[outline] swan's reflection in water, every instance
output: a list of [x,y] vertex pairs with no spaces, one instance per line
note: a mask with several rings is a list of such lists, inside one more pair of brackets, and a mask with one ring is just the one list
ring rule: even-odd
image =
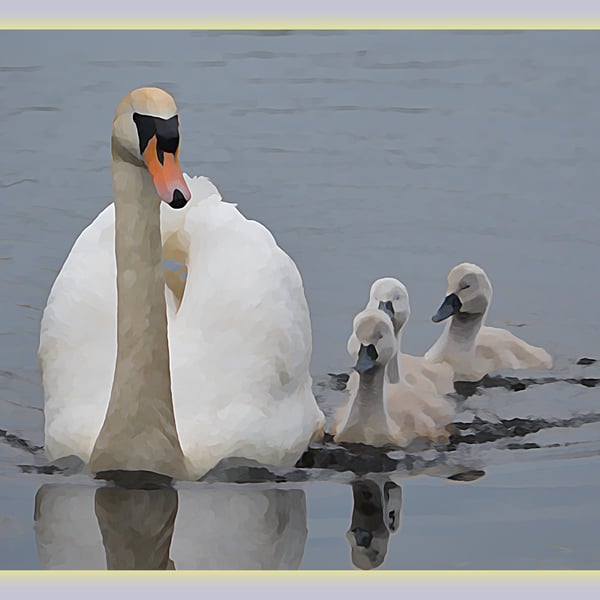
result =
[[130,490],[116,487],[95,487],[83,485],[45,484],[37,491],[35,503],[35,531],[41,568],[55,569],[298,569],[302,560],[307,533],[306,501],[304,490],[231,485],[185,489]]
[[398,531],[401,523],[402,497],[402,488],[386,478],[382,479],[369,479],[365,478],[352,482],[353,502],[353,513],[350,527],[346,534],[346,538],[351,548],[351,559],[353,564],[360,569],[369,569],[376,568],[382,565],[386,557],[390,535]]
[[177,492],[171,488],[151,490],[131,490],[115,487],[97,488],[95,495],[95,513],[101,533],[106,555],[106,569],[173,569],[174,565],[169,555],[178,505]]

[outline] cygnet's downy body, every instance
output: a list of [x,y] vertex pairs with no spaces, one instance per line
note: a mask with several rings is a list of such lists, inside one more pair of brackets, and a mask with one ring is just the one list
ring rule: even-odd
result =
[[451,423],[454,412],[449,402],[431,391],[418,388],[407,383],[400,372],[397,383],[385,382],[386,367],[395,359],[399,350],[391,318],[383,311],[378,309],[365,309],[354,318],[353,332],[348,344],[348,350],[355,361],[354,372],[348,385],[349,397],[333,427],[334,442],[362,443],[377,446],[391,445],[406,447],[415,439],[422,437],[432,440],[447,440],[448,434],[446,427]]

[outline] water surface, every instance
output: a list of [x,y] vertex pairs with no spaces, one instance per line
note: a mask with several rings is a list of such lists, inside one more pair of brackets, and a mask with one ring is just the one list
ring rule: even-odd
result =
[[[596,568],[600,559],[597,509],[600,436],[596,365],[576,365],[579,357],[600,357],[597,265],[600,173],[597,167],[600,82],[600,33],[596,32],[6,32],[0,32],[1,159],[0,280],[0,430],[0,522],[0,566],[7,568],[99,567],[126,565],[177,568],[245,567],[250,568]],[[370,282],[383,275],[398,276],[410,291],[412,314],[403,338],[404,351],[422,355],[442,330],[429,320],[444,296],[446,272],[464,259],[484,266],[495,288],[489,322],[551,351],[556,363],[551,373],[521,374],[539,381],[520,390],[487,387],[462,402],[461,421],[479,420],[507,432],[484,443],[458,443],[452,451],[434,448],[396,456],[398,471],[354,480],[352,473],[306,469],[308,481],[252,484],[212,483],[178,486],[176,492],[144,496],[152,528],[131,531],[131,554],[119,553],[127,542],[117,536],[134,500],[107,492],[87,477],[24,473],[20,465],[41,464],[43,458],[19,446],[18,438],[43,445],[42,399],[36,355],[41,312],[53,281],[79,232],[111,201],[109,138],[113,109],[125,92],[140,85],[161,85],[177,98],[182,126],[182,164],[186,172],[210,176],[227,201],[237,202],[242,213],[267,225],[301,270],[312,317],[314,344],[312,371],[319,400],[329,415],[344,395],[331,389],[328,372],[346,372],[351,364],[345,348],[354,315],[366,304]],[[373,553],[351,550],[351,528],[371,531]],[[447,479],[461,472],[480,472],[472,482]],[[516,417],[535,426],[519,430],[505,424]],[[69,521],[77,517],[79,538],[68,533]]]

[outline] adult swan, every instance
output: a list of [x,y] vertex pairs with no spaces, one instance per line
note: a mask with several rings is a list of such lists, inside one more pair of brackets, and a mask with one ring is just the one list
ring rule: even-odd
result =
[[[44,392],[46,450],[51,459],[75,454],[88,463],[92,472],[148,471],[177,479],[198,479],[225,457],[239,457],[270,465],[291,466],[324,428],[324,417],[312,395],[309,365],[312,342],[308,309],[299,272],[265,227],[244,217],[233,204],[223,203],[217,190],[207,179],[183,176],[179,164],[179,125],[175,102],[171,96],[159,88],[139,88],[126,95],[116,108],[111,139],[114,200],[78,237],[54,284],[42,317],[39,354]],[[165,286],[164,258],[175,258],[188,269],[185,281],[171,275]]]

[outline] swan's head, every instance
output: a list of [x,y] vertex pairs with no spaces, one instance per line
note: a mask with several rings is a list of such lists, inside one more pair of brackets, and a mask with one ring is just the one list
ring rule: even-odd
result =
[[356,316],[353,323],[353,332],[348,342],[348,352],[356,362],[353,368],[361,375],[372,375],[387,364],[396,352],[396,344],[394,331],[390,318],[381,310],[367,308]]
[[440,322],[455,314],[464,315],[484,315],[491,301],[492,293],[492,286],[484,270],[478,266],[470,263],[463,263],[452,268],[448,275],[447,295],[437,312],[432,318],[433,322]]
[[184,179],[179,162],[179,123],[175,101],[169,94],[160,88],[145,87],[133,90],[122,99],[115,111],[112,133],[112,147],[113,157],[146,169],[150,175],[159,198],[174,208],[183,208],[192,196]]
[[410,309],[408,293],[406,287],[399,280],[389,277],[376,280],[371,287],[369,303],[367,304],[367,308],[371,308],[380,309],[388,315],[392,321],[396,335],[408,320],[410,316]]

